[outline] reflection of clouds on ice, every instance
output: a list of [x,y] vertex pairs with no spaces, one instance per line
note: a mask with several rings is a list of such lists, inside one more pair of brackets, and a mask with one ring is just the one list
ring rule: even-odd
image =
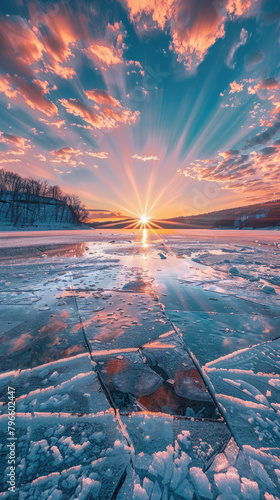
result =
[[[26,249],[25,257],[11,251],[1,267],[0,294],[1,325],[0,426],[6,429],[6,394],[8,385],[15,387],[19,442],[16,467],[22,498],[86,498],[90,495],[95,499],[152,498],[180,499],[207,498],[255,499],[277,497],[280,463],[280,390],[279,330],[280,326],[279,291],[279,250],[269,237],[251,236],[238,232],[238,244],[231,237],[226,241],[221,232],[215,232],[215,242],[210,232],[199,242],[198,236],[187,238],[179,233],[164,236],[166,242],[146,235],[144,242],[122,233],[95,236],[97,241],[61,249],[44,247],[40,253]],[[5,479],[5,461],[1,461]],[[76,233],[77,242],[83,236]]]

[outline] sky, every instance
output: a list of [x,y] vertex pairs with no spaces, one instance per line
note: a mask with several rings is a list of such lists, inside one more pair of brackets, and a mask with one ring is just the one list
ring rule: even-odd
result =
[[1,1],[0,24],[0,168],[58,184],[67,194],[77,194],[95,217],[112,218],[139,212],[162,218],[195,214],[280,198],[280,3],[276,0],[148,0],[37,2],[20,0]]

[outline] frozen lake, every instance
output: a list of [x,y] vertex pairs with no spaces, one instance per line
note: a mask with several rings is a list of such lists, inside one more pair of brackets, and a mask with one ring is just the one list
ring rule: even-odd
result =
[[[6,483],[7,449],[7,387],[15,388],[17,447],[16,474],[21,498],[82,499],[195,499],[205,498],[234,499],[276,499],[280,477],[280,231],[189,230],[153,232],[144,229],[141,233],[113,230],[0,232],[0,301],[1,321],[0,374],[1,478]],[[0,498],[10,498],[7,494],[1,493]]]

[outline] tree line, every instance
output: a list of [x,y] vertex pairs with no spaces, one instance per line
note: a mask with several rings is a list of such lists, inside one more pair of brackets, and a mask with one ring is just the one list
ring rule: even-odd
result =
[[34,225],[38,222],[47,224],[63,222],[76,224],[80,224],[87,219],[87,211],[78,196],[65,194],[58,185],[50,185],[47,181],[43,181],[32,178],[26,178],[12,172],[6,171],[2,169],[0,172],[0,220],[17,226]]

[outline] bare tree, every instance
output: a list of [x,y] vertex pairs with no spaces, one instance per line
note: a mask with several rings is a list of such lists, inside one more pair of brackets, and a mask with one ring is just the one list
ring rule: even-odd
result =
[[31,178],[24,178],[15,173],[2,170],[0,172],[0,210],[1,218],[15,225],[33,225],[37,222],[41,222],[52,223],[52,216],[56,222],[71,222],[78,225],[87,219],[87,213],[78,196],[64,194],[60,187],[49,185],[47,181],[42,181]]

